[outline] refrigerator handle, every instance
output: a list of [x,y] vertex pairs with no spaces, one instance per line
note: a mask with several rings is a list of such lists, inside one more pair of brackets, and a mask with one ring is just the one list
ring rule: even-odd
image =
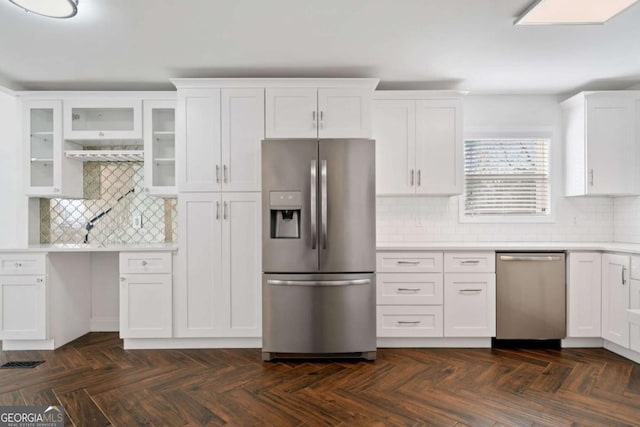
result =
[[327,248],[327,160],[321,160],[321,217],[322,239],[322,248],[325,249]]
[[317,164],[316,160],[312,160],[310,168],[310,206],[311,248],[315,250],[317,243],[317,226],[316,222],[317,210],[316,206],[317,196],[316,192],[317,184]]

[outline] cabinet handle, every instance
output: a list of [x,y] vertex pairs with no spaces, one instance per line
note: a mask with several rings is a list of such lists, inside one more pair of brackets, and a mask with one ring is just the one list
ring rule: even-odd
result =
[[467,264],[479,264],[479,260],[464,260],[459,263],[464,265]]
[[400,325],[416,325],[421,323],[421,321],[397,321],[397,324]]
[[625,266],[623,266],[622,269],[621,273],[622,285],[626,285],[625,272],[627,270]]
[[228,181],[228,169],[227,165],[223,165],[223,171],[224,183],[227,183]]
[[482,292],[482,289],[461,289],[460,288],[459,293],[473,293]]
[[590,186],[593,186],[594,184],[594,170],[592,169],[590,169],[589,174],[589,182]]
[[216,165],[216,183],[220,183],[220,169],[219,165]]
[[228,219],[227,203],[225,200],[224,204],[224,208],[223,219]]
[[216,220],[219,220],[220,218],[220,205],[219,201],[216,201]]
[[41,283],[45,280],[42,278],[37,278],[36,281],[37,283]]
[[397,261],[396,263],[399,265],[419,265],[420,261]]
[[411,169],[410,174],[410,186],[414,186],[414,169]]
[[126,278],[125,277],[121,277],[120,280],[121,282],[125,282],[126,280]]
[[142,266],[146,266],[148,264],[147,261],[143,260],[141,263]]
[[321,109],[320,114],[320,128],[323,128],[324,125],[323,120],[324,120],[323,116],[323,112]]
[[105,137],[104,132],[100,132],[97,134],[101,137],[104,137],[104,135]]
[[313,128],[316,128],[317,127],[316,118],[316,111],[313,111],[312,114],[312,118]]
[[421,186],[421,170],[418,170],[417,173],[417,186]]
[[15,263],[15,268],[20,268],[24,265],[22,263]]
[[420,288],[397,288],[397,291],[400,292],[416,292],[420,291]]

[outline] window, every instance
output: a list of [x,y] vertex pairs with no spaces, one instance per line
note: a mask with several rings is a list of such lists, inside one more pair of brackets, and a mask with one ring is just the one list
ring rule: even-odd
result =
[[466,139],[464,148],[465,160],[465,187],[463,213],[465,218],[487,218],[499,216],[513,218],[530,219],[534,217],[543,218],[548,217],[550,210],[549,148],[550,142],[549,138],[483,138],[483,139]]

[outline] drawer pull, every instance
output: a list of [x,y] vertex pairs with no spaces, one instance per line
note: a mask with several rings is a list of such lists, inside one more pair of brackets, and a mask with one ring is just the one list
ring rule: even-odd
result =
[[478,260],[464,260],[460,262],[461,264],[465,265],[474,264],[472,265],[479,264],[480,261]]
[[420,261],[397,261],[397,264],[400,265],[419,265],[420,263]]
[[141,263],[144,268],[145,265],[146,267],[148,263],[146,262],[148,261],[143,260]]
[[15,263],[15,267],[18,268],[20,268],[24,265],[21,263]]
[[420,291],[420,288],[397,288],[397,291],[400,292],[416,292]]
[[403,325],[417,325],[421,323],[421,321],[397,321],[397,324],[402,326]]
[[460,288],[459,293],[473,293],[482,292],[482,289],[461,289]]

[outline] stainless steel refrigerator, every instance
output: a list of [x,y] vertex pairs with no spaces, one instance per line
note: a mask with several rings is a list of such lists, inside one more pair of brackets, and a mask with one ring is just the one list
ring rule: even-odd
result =
[[342,139],[308,140],[266,140],[262,142],[262,186],[263,244],[262,248],[263,282],[263,360],[271,360],[275,357],[311,356],[358,357],[373,360],[376,355],[375,288],[375,148],[373,139]]

